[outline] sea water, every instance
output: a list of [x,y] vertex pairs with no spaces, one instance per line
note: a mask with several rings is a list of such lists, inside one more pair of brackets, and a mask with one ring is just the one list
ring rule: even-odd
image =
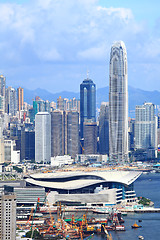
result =
[[[143,236],[145,240],[160,240],[160,213],[145,213],[141,214],[131,213],[124,217],[125,223],[124,223],[126,231],[124,232],[115,232],[111,231],[110,233],[112,234],[113,240],[137,240],[139,235]],[[160,208],[160,173],[151,173],[147,174],[142,174],[139,178],[134,184],[134,186],[137,196],[141,196],[146,197],[150,199],[154,202],[155,206],[156,207]],[[136,229],[132,229],[131,227],[135,222],[136,221],[140,226],[141,224],[142,228]],[[91,239],[96,240],[103,240],[107,238],[104,236],[98,236],[96,235]],[[138,222],[138,220],[142,220],[142,222]]]

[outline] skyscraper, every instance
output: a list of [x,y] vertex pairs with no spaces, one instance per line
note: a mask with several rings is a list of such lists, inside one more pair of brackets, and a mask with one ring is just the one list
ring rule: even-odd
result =
[[5,108],[5,99],[6,85],[6,78],[2,75],[0,75],[0,109],[4,114]]
[[127,54],[125,45],[122,41],[118,41],[113,44],[111,49],[110,58],[110,65],[109,88],[109,155],[111,161],[120,162],[124,162],[128,160],[128,85],[127,62]]
[[[0,195],[0,239],[3,240],[7,240],[16,239],[16,195],[12,192],[1,192]],[[8,188],[10,188],[9,186]]]
[[98,123],[94,122],[88,120],[86,121],[85,121],[83,126],[84,134],[83,132],[84,140],[84,154],[97,154],[97,124]]
[[93,122],[96,122],[96,86],[91,79],[87,78],[80,84],[80,124],[81,138],[83,138],[83,123],[87,120],[89,120]]
[[76,111],[64,111],[56,110],[52,112],[51,113],[51,155],[52,157],[57,156],[69,155],[73,157],[75,157],[77,153],[78,155],[79,145],[79,113]]
[[15,116],[17,112],[17,93],[15,89],[11,87],[8,87],[6,90],[6,113],[11,114],[9,115]]
[[50,163],[51,153],[51,117],[49,113],[47,112],[40,112],[36,114],[35,121],[35,161],[40,163],[41,162],[46,163]]
[[65,146],[64,148],[65,142],[65,135],[64,137],[65,132],[64,130],[65,126],[65,122],[64,111],[56,110],[52,112],[51,113],[51,155],[52,157],[57,156],[63,156],[65,153]]
[[135,128],[135,149],[142,149],[147,151],[147,157],[150,158],[150,157],[153,158],[155,157],[155,151],[157,148],[157,119],[155,116],[155,108],[154,104],[150,103],[144,103],[144,105],[140,106],[136,106]]
[[19,87],[17,90],[18,100],[18,111],[19,111],[23,110],[24,98],[23,88]]
[[74,158],[79,152],[79,113],[76,111],[68,111],[66,112],[65,129],[66,127],[65,136],[65,154],[67,154]]
[[99,124],[99,153],[102,154],[109,154],[109,103],[107,102],[102,102],[101,105],[100,109]]

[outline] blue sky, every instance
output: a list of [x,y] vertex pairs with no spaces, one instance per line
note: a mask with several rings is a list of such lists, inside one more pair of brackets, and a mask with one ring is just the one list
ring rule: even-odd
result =
[[117,0],[32,0],[0,0],[1,17],[0,22],[0,73],[6,76],[8,86],[21,86],[30,89],[43,88],[53,92],[66,91],[79,91],[79,85],[86,76],[89,69],[90,76],[94,81],[98,88],[107,86],[109,82],[109,56],[112,43],[117,40],[123,40],[127,48],[128,60],[128,81],[130,86],[147,90],[160,90],[160,15],[159,11],[160,7],[160,1],[156,0],[141,0],[137,1]]

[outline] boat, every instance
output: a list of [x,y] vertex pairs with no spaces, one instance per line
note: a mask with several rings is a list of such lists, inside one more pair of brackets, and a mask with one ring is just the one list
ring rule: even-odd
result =
[[143,226],[139,226],[136,222],[130,227],[135,228],[141,228]]
[[124,225],[116,225],[115,227],[115,231],[125,231],[125,229]]
[[93,209],[93,213],[100,214],[109,214],[109,211],[106,209]]
[[141,240],[144,240],[144,237],[140,235],[137,237]]

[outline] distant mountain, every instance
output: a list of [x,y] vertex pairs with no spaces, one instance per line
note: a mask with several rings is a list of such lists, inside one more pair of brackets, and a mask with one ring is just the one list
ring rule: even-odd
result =
[[[156,105],[160,105],[160,92],[158,91],[146,91],[128,86],[129,94],[129,111],[131,112],[133,111],[134,112],[136,104],[137,105],[141,105],[145,102],[151,102],[155,104]],[[33,90],[29,90],[24,88],[24,100],[28,103],[32,104],[33,99],[35,99],[35,96],[39,96],[41,99],[45,100],[54,101],[56,102],[58,97],[60,96],[63,98],[68,98],[70,99],[74,97],[78,99],[79,97],[80,99],[79,93],[71,92],[67,91],[63,91],[58,93],[52,93],[46,90],[38,88],[39,89]],[[101,103],[109,100],[109,88],[108,86],[106,87],[97,89],[97,107],[100,107]]]
[[79,93],[76,93],[67,91],[63,91],[59,93],[52,93],[44,89],[36,88],[38,89],[33,90],[29,90],[24,88],[24,101],[30,104],[32,104],[32,103],[36,96],[38,96],[42,99],[45,100],[54,101],[56,102],[58,97],[61,96],[63,98],[69,98],[69,99],[74,97],[78,99],[79,97]]
[[[160,105],[160,92],[158,91],[146,91],[129,86],[128,89],[129,95],[128,93],[129,105],[129,109],[130,111],[135,110],[135,106],[137,105],[141,105],[145,102],[151,102],[155,104],[156,105]],[[102,101],[109,101],[109,88],[108,86],[104,88],[97,89],[97,106],[99,107]]]

